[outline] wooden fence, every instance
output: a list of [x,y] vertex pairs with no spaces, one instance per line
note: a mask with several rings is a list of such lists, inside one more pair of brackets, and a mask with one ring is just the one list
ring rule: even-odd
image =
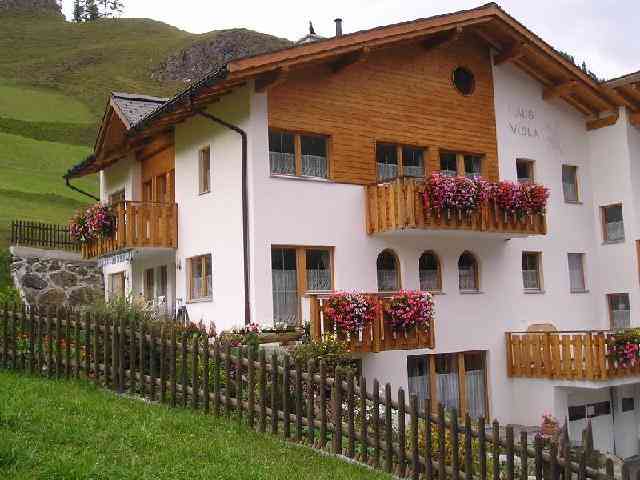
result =
[[563,331],[559,332],[506,332],[507,374],[511,377],[530,377],[575,380],[604,380],[612,378],[640,375],[640,364],[625,368],[616,366],[608,357],[608,345],[615,332],[606,331]]
[[11,244],[16,245],[50,249],[66,250],[75,252],[80,250],[80,244],[70,237],[69,229],[67,225],[52,224],[37,222],[16,220],[11,222]]
[[381,388],[377,380],[372,381],[372,390],[364,377],[356,378],[353,372],[333,375],[321,361],[304,365],[273,353],[268,360],[265,351],[214,342],[197,332],[185,330],[173,324],[142,324],[132,318],[116,319],[102,318],[65,311],[44,313],[19,307],[0,306],[0,367],[50,377],[85,378],[101,386],[167,404],[240,419],[252,428],[335,454],[339,454],[401,477],[436,479],[526,480],[531,477],[538,479],[614,479],[613,464],[609,459],[603,471],[589,467],[589,447],[579,453],[569,449],[566,431],[562,447],[539,436],[529,445],[525,431],[516,443],[513,427],[501,428],[497,420],[486,426],[483,418],[474,423],[467,414],[460,424],[456,411],[446,414],[441,404],[433,414],[429,405],[420,409],[416,396],[410,396],[409,403],[402,388],[393,399],[390,383]]

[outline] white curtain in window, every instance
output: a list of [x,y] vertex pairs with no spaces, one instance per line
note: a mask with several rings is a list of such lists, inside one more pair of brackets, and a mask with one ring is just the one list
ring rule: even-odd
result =
[[423,177],[424,175],[424,167],[421,165],[416,166],[408,165],[404,165],[404,175],[410,177]]
[[622,329],[630,327],[630,310],[626,309],[612,309],[612,329]]
[[570,287],[571,291],[583,291],[585,288],[584,274],[583,259],[582,254],[576,254],[568,253],[568,260],[570,279]]
[[394,291],[398,290],[398,278],[396,270],[378,270],[377,272],[378,290],[383,292],[388,291]]
[[475,268],[459,268],[459,290],[476,290],[477,288],[476,281]]
[[538,274],[537,270],[523,270],[522,272],[523,280],[523,284],[525,289],[540,289]]
[[426,401],[429,397],[428,390],[428,385],[429,379],[428,374],[423,368],[418,371],[410,372],[408,379],[409,393],[416,396],[418,400],[419,409],[424,410],[426,406]]
[[378,179],[382,181],[390,180],[396,178],[398,175],[398,164],[382,163],[378,162],[377,165],[378,175]]
[[456,370],[455,372],[443,374],[436,374],[438,390],[438,401],[442,403],[446,409],[458,408],[459,391],[458,384],[458,374]]
[[439,289],[439,278],[437,270],[420,270],[419,272],[420,290],[435,290]]
[[302,155],[302,175],[307,176],[323,178],[327,178],[327,161],[326,157],[322,156],[314,155]]
[[615,241],[624,239],[624,228],[623,221],[615,221],[606,223],[607,240],[611,241]]
[[331,272],[328,270],[307,270],[307,289],[311,291],[320,291],[331,290]]
[[565,201],[569,201],[569,202],[578,200],[577,199],[577,191],[575,183],[573,181],[569,182],[563,182],[563,190]]
[[295,154],[291,153],[271,152],[270,150],[269,155],[271,170],[271,174],[284,175],[295,175]]
[[296,324],[298,311],[297,278],[295,270],[272,270],[273,294],[274,322],[284,322],[291,325]]
[[466,384],[467,404],[469,415],[475,419],[485,415],[485,400],[486,396],[485,391],[485,376],[483,370],[472,370],[466,372]]

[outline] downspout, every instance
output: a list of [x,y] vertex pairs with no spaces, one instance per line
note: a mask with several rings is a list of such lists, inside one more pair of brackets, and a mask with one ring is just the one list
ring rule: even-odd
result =
[[71,184],[68,176],[64,176],[65,180],[66,186],[75,191],[79,193],[89,197],[97,201],[100,201],[100,198],[97,197]]
[[249,264],[250,256],[248,232],[249,228],[248,211],[247,149],[247,133],[239,127],[201,110],[196,113],[241,135],[242,143],[242,210],[243,232],[243,249],[244,271],[244,285],[245,307],[245,326],[251,323],[249,274]]

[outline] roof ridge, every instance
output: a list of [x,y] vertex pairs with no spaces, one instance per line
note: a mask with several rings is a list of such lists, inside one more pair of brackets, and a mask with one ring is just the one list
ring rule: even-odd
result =
[[144,94],[121,92],[111,92],[111,96],[117,98],[128,100],[137,101],[142,101],[160,103],[164,103],[168,101],[171,97],[158,97]]

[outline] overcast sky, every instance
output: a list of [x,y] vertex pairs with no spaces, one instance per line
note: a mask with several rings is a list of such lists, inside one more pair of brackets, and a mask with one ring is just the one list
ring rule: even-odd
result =
[[[126,7],[123,17],[146,17],[165,22],[192,33],[202,33],[218,29],[243,27],[295,40],[307,33],[308,21],[312,20],[318,34],[329,36],[334,32],[333,18],[343,17],[345,33],[408,20],[475,7],[486,2],[467,0],[322,0],[317,1],[293,0],[242,0],[235,2],[224,2],[212,0],[123,0]],[[609,78],[640,70],[640,42],[637,37],[640,24],[640,0],[502,0],[499,4],[509,13],[550,44],[575,56],[579,64],[585,59],[590,69],[600,77]],[[65,13],[70,16],[73,0],[63,0]]]

